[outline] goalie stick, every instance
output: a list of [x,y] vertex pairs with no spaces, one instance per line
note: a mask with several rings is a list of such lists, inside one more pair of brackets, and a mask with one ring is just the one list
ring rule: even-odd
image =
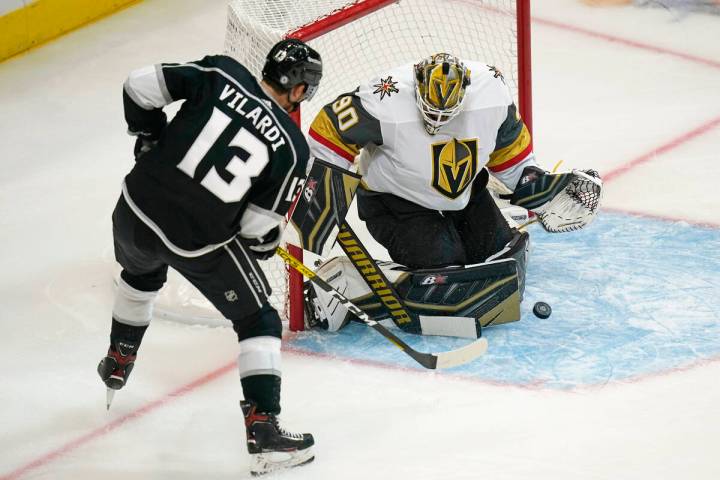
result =
[[288,265],[295,269],[336,299],[346,308],[360,319],[363,323],[372,328],[421,365],[428,369],[435,369],[450,368],[470,362],[486,353],[488,346],[487,338],[482,337],[467,345],[455,350],[433,353],[418,352],[404,342],[380,323],[370,318],[365,312],[336,290],[306,266],[281,247],[277,247],[276,252]]

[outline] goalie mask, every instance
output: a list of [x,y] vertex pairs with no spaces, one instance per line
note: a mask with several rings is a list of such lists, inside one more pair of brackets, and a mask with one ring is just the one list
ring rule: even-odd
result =
[[457,57],[444,53],[437,53],[423,60],[414,66],[416,86],[416,102],[424,121],[426,131],[432,135],[436,134],[440,128],[460,113],[464,100],[466,88],[470,83],[470,71]]

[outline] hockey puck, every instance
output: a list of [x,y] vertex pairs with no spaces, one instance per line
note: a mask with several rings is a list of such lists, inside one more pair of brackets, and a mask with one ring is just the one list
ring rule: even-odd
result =
[[552,310],[549,304],[544,302],[537,302],[534,304],[533,311],[534,315],[539,318],[544,319],[548,318],[552,314]]

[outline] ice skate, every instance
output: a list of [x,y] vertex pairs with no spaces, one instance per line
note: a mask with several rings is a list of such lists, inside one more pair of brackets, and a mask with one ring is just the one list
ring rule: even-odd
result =
[[130,374],[134,366],[134,362],[137,356],[136,352],[138,346],[124,342],[116,342],[116,346],[111,346],[108,351],[107,356],[101,360],[97,368],[98,374],[107,387],[106,400],[106,407],[109,409],[113,399],[115,391],[120,389],[125,385]]
[[240,405],[244,414],[247,437],[247,447],[251,458],[250,465],[251,474],[256,476],[283,469],[304,465],[314,460],[314,453],[311,448],[314,444],[313,435],[306,433],[302,434],[286,432],[280,425],[276,414],[258,412],[255,404],[251,402],[241,401]]

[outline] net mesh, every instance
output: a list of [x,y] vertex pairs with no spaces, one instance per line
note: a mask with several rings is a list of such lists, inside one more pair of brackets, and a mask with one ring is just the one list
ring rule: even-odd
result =
[[[304,102],[302,109],[302,125],[304,133],[320,108],[341,94],[355,89],[360,83],[399,65],[414,63],[433,53],[446,52],[467,60],[478,60],[494,65],[501,71],[517,100],[518,90],[516,0],[403,0],[399,2],[380,0],[233,0],[229,4],[225,51],[247,67],[256,77],[260,77],[266,54],[277,41],[288,36],[305,40],[322,55],[324,72],[320,87],[312,102]],[[227,323],[187,281],[178,275],[163,290],[156,311],[159,315],[179,321],[207,324],[223,324]],[[261,264],[273,289],[271,303],[286,321],[289,317],[287,269],[281,260],[276,257]],[[308,33],[320,25],[326,25],[351,13],[360,15],[348,23],[308,40]]]
[[[341,94],[353,90],[362,82],[390,68],[409,63],[415,63],[433,53],[446,52],[467,60],[478,60],[494,65],[503,73],[517,100],[518,90],[516,0],[401,0],[369,14],[307,42],[323,57],[323,77],[318,92],[311,102],[304,103],[302,115],[304,132],[320,108]],[[225,46],[226,52],[242,63],[256,76],[260,75],[266,54],[274,43],[289,34],[302,39],[309,27],[331,17],[337,17],[355,7],[365,5],[369,8],[381,2],[369,0],[350,2],[346,0],[235,0],[230,3]]]

